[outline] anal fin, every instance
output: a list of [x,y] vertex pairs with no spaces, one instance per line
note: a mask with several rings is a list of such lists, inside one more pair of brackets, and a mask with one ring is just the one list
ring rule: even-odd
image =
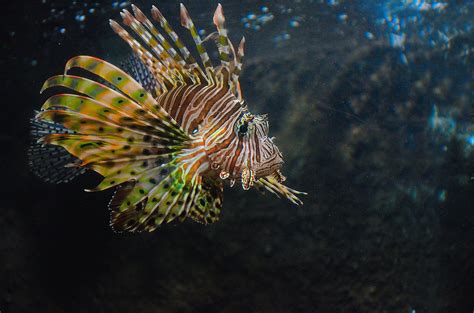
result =
[[203,177],[202,185],[198,193],[194,199],[193,207],[190,209],[189,215],[192,219],[199,223],[205,224],[209,224],[214,223],[218,221],[220,217],[220,212],[222,207],[223,197],[223,186],[222,181],[218,180],[214,180],[207,177]]
[[129,231],[134,232],[147,231],[151,232],[164,223],[170,223],[176,220],[183,221],[187,216],[200,223],[207,224],[216,222],[219,218],[223,197],[223,185],[221,181],[208,178],[197,173],[188,176],[183,164],[177,165],[172,161],[168,164],[146,171],[132,183],[126,184],[116,193],[111,203],[112,216],[111,223],[114,230],[119,231]]

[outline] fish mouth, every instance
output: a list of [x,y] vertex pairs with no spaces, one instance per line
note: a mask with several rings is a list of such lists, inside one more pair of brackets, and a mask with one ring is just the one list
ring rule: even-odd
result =
[[276,173],[281,171],[280,170],[284,162],[282,161],[278,162],[277,162],[271,166],[263,169],[257,169],[256,171],[256,175],[257,179],[268,176],[272,176]]
[[255,182],[264,177],[273,177],[280,183],[284,182],[287,178],[281,173],[280,169],[284,162],[280,161],[281,162],[276,162],[269,167],[264,168],[255,170],[248,167],[244,167],[240,173],[240,177],[232,175],[228,172],[222,169],[219,173],[219,177],[223,180],[230,178],[230,186],[232,187],[236,180],[240,179],[242,186],[243,190],[249,190],[253,185],[254,187]]
[[265,177],[272,176],[280,183],[284,182],[287,178],[281,173],[280,169],[283,163],[283,161],[274,164],[270,167],[260,171],[255,171],[251,169],[244,168],[241,174],[241,178],[242,188],[246,190],[250,189],[259,178]]

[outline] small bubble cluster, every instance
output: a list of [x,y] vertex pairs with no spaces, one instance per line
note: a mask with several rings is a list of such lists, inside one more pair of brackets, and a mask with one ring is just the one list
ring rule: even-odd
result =
[[[49,15],[40,21],[44,24],[49,24],[58,25],[53,27],[53,32],[43,34],[43,38],[55,38],[54,34],[58,34],[62,35],[66,34],[67,29],[75,30],[76,28],[83,29],[85,28],[89,18],[99,13],[103,15],[108,13],[110,9],[121,9],[130,5],[130,1],[116,1],[109,5],[105,5],[101,2],[95,1],[72,1],[68,6],[63,6],[53,2],[49,3],[47,0],[42,0],[41,4],[50,6],[49,11]],[[71,16],[77,24],[74,26],[69,23]]]
[[291,39],[291,35],[290,34],[286,32],[282,32],[281,34],[276,35],[273,39],[274,43],[279,44],[280,44],[285,41],[289,41],[287,40]]
[[305,19],[305,14],[296,14],[296,11],[302,11],[298,7],[305,4],[303,0],[297,0],[294,8],[290,6],[281,4],[277,4],[273,6],[268,6],[262,5],[256,10],[248,12],[245,16],[241,18],[241,23],[244,28],[258,31],[268,24],[272,21],[278,19],[281,26],[283,22],[284,28],[279,30],[272,38],[272,40],[276,46],[281,46],[286,41],[290,40],[292,36],[290,35],[291,30],[302,27]]
[[[394,47],[400,49],[400,62],[404,64],[409,63],[406,55],[409,51],[410,43],[415,39],[421,39],[433,46],[440,44],[448,45],[453,37],[461,33],[472,31],[473,27],[472,19],[467,18],[472,7],[460,3],[458,8],[446,0],[386,0],[375,2],[358,0],[354,1],[344,0],[296,0],[290,4],[262,2],[253,8],[246,7],[241,11],[246,13],[240,20],[240,24],[244,31],[259,31],[265,28],[270,30],[272,35],[266,39],[271,40],[277,46],[281,46],[293,39],[300,38],[307,29],[326,25],[329,21],[335,30],[340,33],[349,27],[360,32],[361,37],[369,41],[384,41]],[[59,44],[65,37],[78,31],[96,25],[97,21],[103,21],[114,16],[114,10],[122,10],[130,5],[131,1],[72,1],[65,5],[46,0],[41,0],[42,4],[50,14],[39,20],[50,29],[43,33],[43,38]],[[433,19],[442,17],[451,11],[451,15],[446,17],[444,23],[434,24]],[[210,34],[203,28],[198,28],[198,33],[204,37]],[[361,25],[357,24],[361,16],[365,17],[366,24]],[[15,30],[11,29],[7,32],[11,38],[15,36]],[[453,12],[460,12],[461,18],[453,18]],[[202,22],[195,25],[203,27]],[[199,16],[203,19],[203,12]]]
[[257,31],[259,30],[265,25],[274,19],[274,15],[272,14],[267,6],[261,6],[259,12],[249,12],[246,16],[241,19],[241,23],[243,24],[244,28],[247,28],[252,29]]
[[300,27],[303,20],[304,19],[300,16],[295,16],[291,18],[289,22],[289,26],[292,28],[295,28]]
[[117,1],[116,1],[112,3],[112,8],[115,9],[121,9],[126,7],[130,5],[130,2],[126,1],[121,2]]

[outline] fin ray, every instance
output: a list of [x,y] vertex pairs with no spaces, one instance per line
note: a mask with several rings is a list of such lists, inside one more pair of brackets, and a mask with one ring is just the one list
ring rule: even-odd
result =
[[265,189],[279,197],[281,196],[289,200],[293,203],[297,205],[302,205],[303,203],[298,197],[297,195],[305,195],[308,193],[295,190],[284,185],[279,182],[272,176],[269,176],[258,179],[260,180],[255,181],[255,187],[259,188],[260,187]]

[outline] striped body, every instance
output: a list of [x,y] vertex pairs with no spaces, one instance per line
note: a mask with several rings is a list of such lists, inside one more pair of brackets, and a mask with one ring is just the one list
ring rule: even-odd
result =
[[[283,185],[284,178],[279,169],[283,162],[282,155],[268,134],[269,127],[267,117],[250,114],[244,103],[238,80],[242,64],[244,39],[241,41],[236,52],[227,35],[222,7],[219,5],[213,18],[218,31],[202,41],[186,9],[181,4],[181,24],[190,31],[199,53],[201,65],[194,58],[157,8],[152,7],[152,17],[161,27],[161,31],[136,7],[132,5],[133,13],[122,10],[123,23],[131,29],[131,33],[114,21],[110,21],[111,28],[133,49],[135,56],[127,72],[99,58],[84,56],[75,57],[67,62],[64,75],[53,76],[44,83],[43,90],[61,85],[77,93],[55,94],[47,100],[32,122],[34,138],[38,139],[30,151],[32,166],[39,167],[35,172],[54,182],[66,181],[88,169],[98,172],[105,178],[91,192],[113,188],[117,190],[110,204],[112,227],[118,231],[151,231],[163,223],[188,217],[205,224],[218,221],[223,199],[223,187],[226,180],[232,185],[239,180],[245,190],[258,186],[297,204],[301,203],[297,196],[298,192]],[[214,67],[204,47],[204,42],[215,39],[219,53],[220,66]],[[94,79],[67,74],[74,67],[94,74]],[[50,169],[41,162],[49,158],[55,158],[47,163]]]
[[183,85],[158,97],[157,101],[180,125],[188,134],[199,134],[203,137],[195,140],[204,146],[207,158],[206,162],[213,164],[212,170],[220,169],[229,174],[229,179],[238,179],[245,167],[254,168],[257,174],[255,179],[269,175],[278,170],[282,163],[282,155],[268,137],[268,124],[265,117],[261,118],[261,127],[257,127],[251,138],[242,138],[236,134],[234,128],[240,117],[246,110],[235,96],[226,89],[218,86],[196,85]]

